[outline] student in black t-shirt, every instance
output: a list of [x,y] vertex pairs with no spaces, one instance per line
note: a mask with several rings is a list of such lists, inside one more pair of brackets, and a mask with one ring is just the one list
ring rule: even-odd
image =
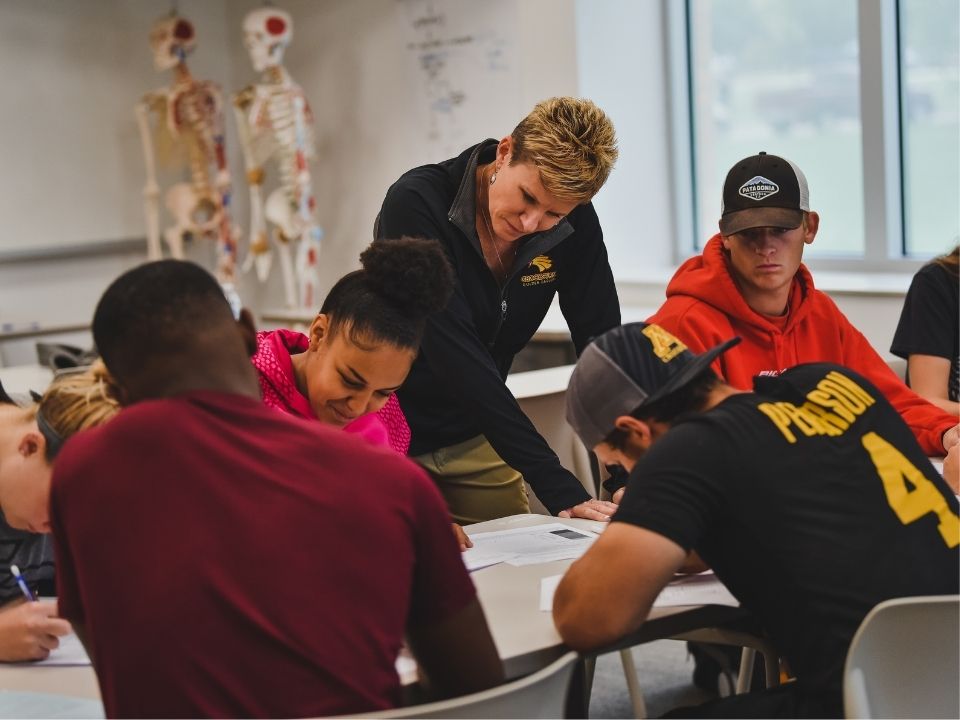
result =
[[958,415],[958,395],[960,391],[960,259],[960,245],[949,253],[933,260],[918,271],[911,283],[891,346],[891,353],[908,360],[907,382],[916,393],[954,415]]
[[691,710],[692,716],[791,717],[842,716],[841,674],[850,640],[866,613],[876,604],[891,597],[958,593],[958,502],[926,457],[900,416],[867,379],[833,363],[800,365],[776,377],[757,377],[754,393],[739,391],[721,382],[708,367],[737,337],[697,356],[659,326],[636,322],[605,333],[584,351],[569,383],[567,417],[574,429],[605,463],[621,465],[632,473],[614,521],[582,559],[573,564],[556,591],[553,615],[564,642],[579,650],[601,647],[641,625],[658,593],[695,550],[746,608],[755,614],[798,680],[770,690],[727,698]]

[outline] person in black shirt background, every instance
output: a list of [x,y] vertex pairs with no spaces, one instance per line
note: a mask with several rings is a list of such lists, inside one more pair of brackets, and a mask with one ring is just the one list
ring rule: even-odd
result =
[[933,260],[918,271],[911,283],[891,347],[891,353],[908,360],[907,382],[914,391],[932,403],[957,416],[959,410],[958,397],[960,390],[960,264],[960,245],[949,253]]

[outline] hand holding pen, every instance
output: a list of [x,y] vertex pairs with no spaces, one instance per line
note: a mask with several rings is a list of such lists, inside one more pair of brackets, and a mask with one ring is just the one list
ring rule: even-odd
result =
[[13,661],[38,660],[46,658],[52,650],[59,646],[59,637],[68,634],[71,630],[70,624],[64,619],[57,617],[56,603],[51,601],[38,601],[15,565],[9,569],[24,596],[29,602],[11,603],[0,609],[0,661]]
[[10,571],[24,596],[28,602],[36,602],[37,599],[26,583],[17,565],[14,564],[10,566]]

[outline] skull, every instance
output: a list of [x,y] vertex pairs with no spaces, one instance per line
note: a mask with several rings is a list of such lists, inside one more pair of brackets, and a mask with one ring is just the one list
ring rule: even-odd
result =
[[154,65],[157,70],[164,70],[169,69],[184,61],[187,55],[195,48],[196,38],[193,24],[184,18],[172,15],[155,22],[149,35],[150,45],[154,55]]
[[259,72],[281,64],[284,51],[292,39],[292,19],[288,13],[275,7],[267,7],[252,10],[243,21],[244,43],[249,53],[254,69]]

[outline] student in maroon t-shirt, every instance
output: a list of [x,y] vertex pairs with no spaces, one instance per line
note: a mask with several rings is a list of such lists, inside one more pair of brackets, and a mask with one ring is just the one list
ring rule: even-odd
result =
[[426,677],[444,694],[458,694],[489,687],[502,679],[502,669],[481,609],[451,533],[444,502],[424,471],[395,453],[312,422],[285,415],[263,405],[249,355],[256,347],[252,321],[246,310],[236,323],[214,279],[198,266],[178,261],[162,261],[137,267],[114,282],[99,301],[93,324],[95,340],[127,406],[110,424],[74,438],[65,446],[53,476],[51,504],[61,614],[71,621],[93,659],[108,716],[279,717],[329,715],[389,708],[399,701],[399,680],[393,665],[405,635]]

